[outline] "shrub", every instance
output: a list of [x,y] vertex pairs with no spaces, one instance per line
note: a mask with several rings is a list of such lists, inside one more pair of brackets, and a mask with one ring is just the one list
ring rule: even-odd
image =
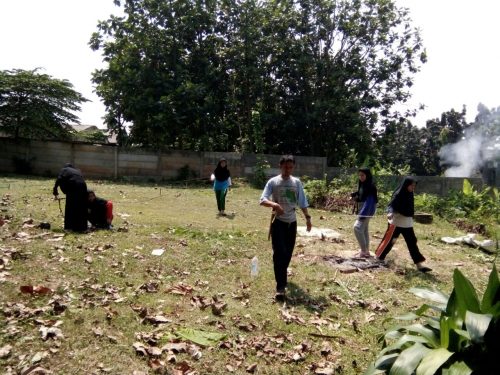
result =
[[271,166],[270,166],[269,162],[262,157],[263,156],[258,155],[256,164],[254,168],[254,176],[253,174],[252,184],[257,188],[263,188],[264,186],[267,181],[268,177],[267,173]]
[[[454,287],[449,297],[438,291],[416,288],[410,290],[419,297],[433,301],[433,305],[424,304],[414,312],[395,319],[419,321],[403,326],[396,326],[387,330],[383,338],[383,349],[364,375],[380,373],[418,375],[445,374],[449,375],[484,374],[500,373],[500,366],[497,357],[500,352],[500,285],[496,268],[494,265],[481,302],[480,302],[472,283],[456,268],[453,275]],[[439,312],[439,317],[431,312]]]
[[185,165],[177,170],[177,180],[182,181],[193,179],[196,177],[196,173],[194,170],[190,169],[189,165],[185,164],[187,165]]

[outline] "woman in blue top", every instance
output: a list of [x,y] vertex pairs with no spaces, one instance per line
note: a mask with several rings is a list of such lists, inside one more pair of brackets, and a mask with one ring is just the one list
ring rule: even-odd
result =
[[227,167],[227,162],[225,158],[221,158],[218,163],[212,175],[212,179],[214,182],[213,188],[215,192],[219,214],[225,217],[225,201],[228,189],[231,185],[230,173]]
[[358,173],[359,178],[358,185],[358,190],[350,195],[355,202],[357,208],[359,203],[363,204],[357,213],[357,218],[353,228],[355,235],[360,247],[360,251],[357,256],[362,257],[370,257],[369,244],[370,240],[368,230],[370,218],[374,216],[378,200],[376,187],[373,181],[373,177],[369,168],[359,168]]

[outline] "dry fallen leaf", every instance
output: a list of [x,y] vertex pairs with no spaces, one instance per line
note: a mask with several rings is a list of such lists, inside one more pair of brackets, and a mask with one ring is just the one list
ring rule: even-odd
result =
[[44,341],[50,338],[57,339],[64,338],[63,333],[62,335],[62,330],[56,327],[50,327],[42,326],[39,330],[41,334],[41,336]]
[[190,294],[192,293],[194,289],[192,286],[185,284],[181,282],[182,283],[177,284],[177,285],[170,288],[166,289],[166,292],[169,292],[173,294],[183,295]]
[[257,367],[257,363],[254,363],[246,367],[246,371],[249,373],[254,373],[256,371]]
[[22,293],[33,294],[47,294],[52,293],[52,290],[49,288],[39,285],[40,286],[25,285],[24,286],[20,286],[20,290]]
[[0,359],[6,358],[11,354],[12,346],[10,345],[6,345],[0,348]]
[[133,347],[138,355],[139,354],[146,356],[148,355],[147,350],[148,346],[147,348],[143,343],[139,342],[135,342],[133,345]]

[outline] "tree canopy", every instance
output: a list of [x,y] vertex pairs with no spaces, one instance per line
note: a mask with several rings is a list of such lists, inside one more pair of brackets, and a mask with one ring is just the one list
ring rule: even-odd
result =
[[123,6],[124,16],[113,16],[99,23],[90,41],[91,49],[101,52],[108,66],[93,73],[93,82],[107,109],[106,122],[109,128],[124,139],[126,125],[130,127],[129,142],[145,146],[202,150],[263,152],[326,156],[331,165],[340,165],[354,150],[360,159],[373,153],[374,128],[378,124],[385,126],[402,115],[393,110],[394,105],[407,100],[414,75],[426,58],[418,30],[412,26],[407,9],[397,7],[393,0],[146,0],[116,0],[116,5]]
[[21,137],[43,139],[62,139],[67,138],[71,135],[72,129],[68,123],[79,123],[79,118],[73,113],[80,110],[80,104],[87,101],[82,95],[74,90],[72,84],[68,81],[54,78],[49,75],[37,73],[37,69],[31,70],[16,69],[0,71],[0,127],[1,131],[16,138]]

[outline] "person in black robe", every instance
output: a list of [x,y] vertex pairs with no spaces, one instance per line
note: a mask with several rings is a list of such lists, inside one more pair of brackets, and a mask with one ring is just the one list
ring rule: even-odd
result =
[[60,172],[55,182],[53,190],[53,194],[57,200],[58,198],[58,186],[61,190],[66,196],[66,199],[64,221],[64,229],[79,232],[83,232],[87,230],[87,187],[81,172],[68,162]]
[[414,192],[417,182],[414,177],[406,176],[403,180],[393,194],[388,206],[388,228],[383,238],[376,251],[376,255],[378,259],[383,260],[391,250],[399,235],[402,234],[408,248],[410,255],[418,270],[425,273],[433,270],[424,265],[425,258],[421,253],[418,247],[416,238],[413,227],[413,217],[415,212],[414,205]]
[[88,221],[91,223],[92,229],[111,229],[113,225],[111,225],[113,218],[113,206],[112,201],[103,199],[96,196],[93,190],[88,190]]

